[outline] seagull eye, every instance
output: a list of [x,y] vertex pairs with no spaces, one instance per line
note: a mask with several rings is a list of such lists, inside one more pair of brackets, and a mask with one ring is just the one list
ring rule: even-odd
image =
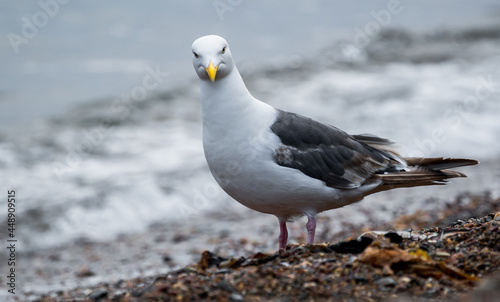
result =
[[195,52],[193,50],[193,53],[195,57],[195,58],[199,58],[199,55]]
[[221,51],[223,55],[225,53],[226,49],[226,47],[223,47],[222,51]]

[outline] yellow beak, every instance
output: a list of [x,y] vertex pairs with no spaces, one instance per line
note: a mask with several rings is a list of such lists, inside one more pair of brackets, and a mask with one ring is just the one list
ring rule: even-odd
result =
[[206,71],[212,83],[213,82],[215,81],[216,74],[219,67],[218,65],[216,68],[210,60],[208,68],[205,68]]

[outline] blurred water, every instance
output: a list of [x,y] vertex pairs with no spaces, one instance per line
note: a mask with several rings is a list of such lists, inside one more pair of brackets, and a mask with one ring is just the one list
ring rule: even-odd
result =
[[[3,37],[0,41],[0,126],[17,125],[48,116],[56,116],[78,103],[84,103],[101,98],[115,98],[129,91],[143,76],[145,66],[159,64],[172,75],[158,89],[170,89],[192,75],[190,46],[193,40],[209,33],[217,33],[230,40],[237,59],[250,61],[251,65],[271,64],[293,54],[310,54],[340,38],[352,43],[360,31],[372,36],[382,27],[407,27],[417,30],[461,27],[490,22],[492,15],[498,15],[498,4],[496,0],[470,2],[465,0],[449,2],[421,1],[371,1],[367,3],[352,3],[348,1],[225,1],[168,1],[154,0],[144,3],[92,0],[88,1],[50,0],[22,1],[0,3],[0,25]],[[10,34],[19,36],[15,40]]]
[[[232,51],[250,89],[255,96],[277,107],[307,115],[354,133],[372,133],[398,141],[409,155],[464,156],[486,161],[498,160],[500,131],[497,114],[500,110],[500,28],[495,1],[456,1],[449,5],[447,1],[401,2],[387,25],[377,19],[381,11],[389,10],[387,1],[373,1],[368,4],[319,1],[303,2],[238,2],[222,14],[209,1],[128,3],[88,1],[74,2],[60,6],[60,11],[26,44],[20,44],[16,55],[8,39],[1,39],[0,102],[0,182],[3,193],[9,188],[17,189],[20,205],[18,239],[23,250],[52,246],[82,237],[97,240],[111,239],[118,234],[141,231],[154,222],[200,218],[209,210],[227,205],[227,198],[215,184],[207,169],[202,152],[198,83],[192,71],[190,45],[194,39],[208,33],[220,33],[231,43]],[[31,17],[42,9],[37,2],[0,3],[3,33],[21,33],[23,16]],[[496,183],[483,183],[480,190],[494,188]]]

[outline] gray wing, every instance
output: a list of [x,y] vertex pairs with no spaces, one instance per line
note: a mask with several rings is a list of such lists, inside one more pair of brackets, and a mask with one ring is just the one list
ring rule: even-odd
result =
[[300,170],[306,175],[323,181],[330,187],[345,189],[350,189],[359,187],[375,174],[390,171],[396,167],[402,160],[388,151],[377,149],[368,144],[381,145],[389,145],[390,141],[373,136],[367,135],[352,136],[333,126],[323,124],[306,117],[292,113],[279,110],[275,123],[271,126],[271,130],[280,138],[282,145],[274,151],[274,160],[279,165]]

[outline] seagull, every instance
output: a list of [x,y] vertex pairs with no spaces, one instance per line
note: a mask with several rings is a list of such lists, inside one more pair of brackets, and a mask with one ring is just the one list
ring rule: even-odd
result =
[[220,36],[208,35],[195,40],[192,45],[193,65],[200,80],[204,154],[212,175],[225,192],[244,206],[259,212],[275,215],[279,221],[280,233],[278,239],[280,251],[286,249],[288,236],[286,222],[305,215],[308,219],[306,225],[308,244],[314,244],[317,214],[362,200],[365,196],[378,192],[398,188],[445,184],[447,178],[466,177],[461,173],[447,169],[463,166],[474,165],[479,162],[471,159],[445,158],[405,158],[396,152],[392,141],[369,134],[351,135],[333,126],[319,122],[307,117],[275,108],[253,97],[248,90],[235,64],[227,41]]

